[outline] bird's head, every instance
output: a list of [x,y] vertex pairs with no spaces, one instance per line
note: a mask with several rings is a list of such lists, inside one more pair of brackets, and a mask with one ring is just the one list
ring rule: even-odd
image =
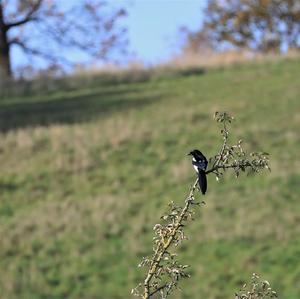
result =
[[198,150],[196,149],[194,150],[193,150],[189,153],[186,155],[198,156],[203,154]]

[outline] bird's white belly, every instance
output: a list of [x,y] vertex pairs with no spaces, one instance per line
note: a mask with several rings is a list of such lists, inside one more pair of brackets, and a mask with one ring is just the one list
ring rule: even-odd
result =
[[198,173],[198,167],[194,165],[193,166],[194,168],[197,173]]

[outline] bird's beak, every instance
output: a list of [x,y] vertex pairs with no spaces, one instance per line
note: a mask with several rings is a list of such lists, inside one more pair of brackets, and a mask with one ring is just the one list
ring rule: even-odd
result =
[[186,155],[188,156],[192,154],[192,153],[191,152]]

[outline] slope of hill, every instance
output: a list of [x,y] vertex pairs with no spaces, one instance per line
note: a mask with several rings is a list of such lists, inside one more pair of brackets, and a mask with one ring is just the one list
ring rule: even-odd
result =
[[234,138],[245,138],[247,150],[264,150],[271,154],[271,173],[237,179],[227,176],[219,183],[209,176],[209,189],[205,199],[207,203],[198,213],[188,232],[190,238],[179,250],[182,262],[192,265],[190,269],[192,277],[181,284],[183,291],[175,293],[173,298],[233,298],[235,291],[255,272],[269,280],[282,298],[294,299],[300,296],[300,205],[299,201],[300,101],[300,60],[293,59],[274,62],[237,66],[201,74],[165,78],[139,83],[86,87],[68,91],[58,90],[50,95],[14,98],[0,102],[0,162],[1,166],[0,183],[0,297],[4,299],[56,299],[129,298],[131,289],[143,278],[143,270],[137,268],[140,259],[151,252],[152,228],[159,219],[169,201],[182,202],[195,175],[186,156],[190,149],[199,148],[208,156],[214,154],[221,141],[212,115],[217,110],[227,110],[237,117],[233,125]]

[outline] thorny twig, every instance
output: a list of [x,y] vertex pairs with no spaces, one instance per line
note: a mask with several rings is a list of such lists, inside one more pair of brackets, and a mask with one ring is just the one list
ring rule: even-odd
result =
[[[173,226],[166,241],[164,238],[161,243],[160,242],[155,251],[154,256],[150,264],[148,273],[146,278],[144,282],[144,293],[143,298],[149,298],[150,290],[150,281],[157,271],[158,268],[163,257],[174,240],[179,228],[187,217],[187,212],[190,206],[194,200],[194,191],[196,190],[198,182],[198,178],[191,188],[189,195],[185,201],[185,205],[180,214],[177,220]],[[168,286],[167,284],[163,284],[165,285],[156,289],[158,290],[152,291],[151,296],[159,291]]]
[[[197,189],[198,179],[196,179],[190,190],[183,207],[178,206],[171,202],[170,205],[170,210],[167,215],[162,216],[163,224],[156,224],[154,227],[155,235],[154,239],[153,256],[143,259],[139,266],[147,266],[148,270],[144,282],[139,285],[131,292],[143,299],[148,299],[158,293],[162,299],[167,297],[171,293],[173,289],[178,287],[178,282],[180,278],[186,278],[190,276],[184,270],[189,266],[180,264],[176,259],[176,254],[168,252],[172,245],[176,246],[186,238],[183,230],[188,220],[190,220],[194,212],[192,206],[202,204],[195,201],[195,190]],[[209,159],[211,166],[206,172],[206,174],[214,173],[218,181],[227,169],[233,169],[237,178],[242,171],[258,172],[264,168],[270,169],[268,165],[268,153],[253,153],[249,155],[253,158],[248,158],[242,147],[242,140],[235,145],[228,145],[229,133],[227,125],[231,123],[233,119],[230,115],[225,112],[221,113],[215,112],[215,119],[222,124],[221,134],[223,138],[223,142],[219,151],[216,155]]]
[[251,284],[247,285],[248,284],[244,284],[242,288],[239,292],[235,294],[235,299],[267,299],[278,298],[278,296],[276,292],[272,289],[269,282],[265,280],[261,281],[259,276],[255,273],[253,273],[252,276],[251,280]]

